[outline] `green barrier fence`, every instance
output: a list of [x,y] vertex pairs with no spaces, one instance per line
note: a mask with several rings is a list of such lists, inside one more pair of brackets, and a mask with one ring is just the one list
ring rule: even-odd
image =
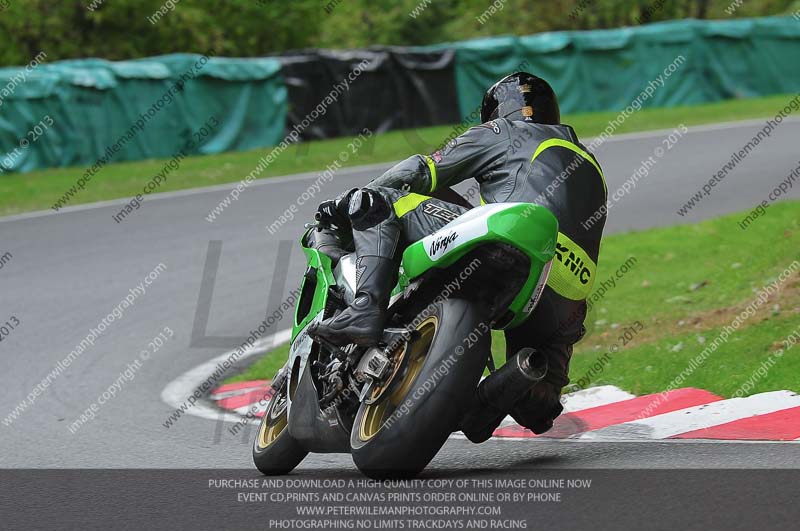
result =
[[800,70],[797,66],[800,55],[800,23],[789,16],[725,21],[680,20],[620,29],[548,33],[519,37],[512,36],[481,39],[451,44],[457,50],[455,71],[460,111],[465,118],[479,106],[483,93],[493,82],[524,64],[525,69],[550,81],[557,92],[563,113],[621,110],[632,104],[644,107],[667,107],[800,91]]
[[[287,91],[280,58],[235,59],[176,54],[131,61],[113,62],[95,59],[65,61],[25,68],[0,68],[0,172],[25,171],[48,167],[81,165],[173,156],[184,150],[184,154],[215,153],[277,145],[284,136],[289,105],[300,111],[316,107],[330,87],[320,86],[297,70],[292,81],[317,88],[317,92]],[[474,117],[485,90],[500,77],[522,67],[551,81],[566,113],[676,106],[800,91],[800,22],[788,16],[723,21],[682,20],[607,30],[555,32],[526,36],[508,36],[405,49],[409,53],[456,53],[454,68],[451,61],[430,61],[423,68],[440,72],[412,76],[422,97],[427,94],[432,107],[452,99],[453,84],[437,82],[437,75],[454,76],[460,115]],[[333,131],[352,130],[359,117],[346,110],[353,106],[349,91],[329,107],[340,122]],[[372,107],[364,94],[384,97],[387,80],[376,71],[354,82],[381,84],[370,91],[359,85],[359,105]],[[215,124],[208,135],[195,135],[213,118]],[[398,114],[412,116],[420,109],[403,107]],[[406,128],[416,121],[404,120]]]
[[48,167],[82,165],[174,156],[183,151],[186,155],[250,149],[277,144],[283,136],[287,109],[287,91],[280,74],[280,62],[271,58],[243,59],[217,58],[191,54],[176,54],[131,61],[116,62],[94,59],[64,61],[24,68],[0,68],[0,172],[25,171]]

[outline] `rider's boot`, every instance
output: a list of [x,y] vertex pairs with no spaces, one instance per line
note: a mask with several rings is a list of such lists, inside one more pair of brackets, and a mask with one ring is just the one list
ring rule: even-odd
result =
[[352,343],[365,346],[375,346],[381,338],[392,288],[395,284],[398,265],[395,259],[401,229],[399,221],[384,198],[373,191],[361,190],[355,194],[351,202],[350,217],[352,222],[354,245],[357,257],[356,266],[356,287],[354,300],[349,307],[333,317],[312,326],[309,331],[312,335],[321,337],[338,346],[343,346]]
[[392,259],[376,256],[364,256],[357,259],[357,288],[354,300],[346,309],[333,317],[319,323],[310,329],[311,334],[325,339],[338,346],[342,346],[352,343],[365,346],[374,346],[381,338],[386,318],[386,311],[397,266]]

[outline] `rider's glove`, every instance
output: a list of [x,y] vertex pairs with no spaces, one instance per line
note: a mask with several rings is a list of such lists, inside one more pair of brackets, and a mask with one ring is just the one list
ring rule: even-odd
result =
[[350,221],[348,212],[351,196],[359,189],[353,188],[341,194],[334,199],[324,200],[318,207],[315,218],[319,225],[325,228],[346,229],[350,227]]

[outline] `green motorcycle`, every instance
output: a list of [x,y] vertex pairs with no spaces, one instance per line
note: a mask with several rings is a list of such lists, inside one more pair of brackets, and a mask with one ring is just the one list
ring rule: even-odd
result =
[[445,443],[451,433],[458,430],[487,364],[491,367],[490,338],[492,329],[507,329],[521,324],[532,312],[547,281],[558,234],[558,221],[548,209],[531,203],[498,203],[473,208],[431,235],[406,247],[389,307],[388,320],[382,342],[376,347],[337,347],[308,336],[309,325],[332,316],[352,302],[356,281],[355,254],[322,253],[314,246],[315,227],[309,228],[300,240],[308,262],[296,308],[288,360],[272,381],[274,393],[263,417],[252,448],[255,465],[264,475],[287,474],[310,453],[350,453],[357,467],[370,478],[410,477],[422,471]]

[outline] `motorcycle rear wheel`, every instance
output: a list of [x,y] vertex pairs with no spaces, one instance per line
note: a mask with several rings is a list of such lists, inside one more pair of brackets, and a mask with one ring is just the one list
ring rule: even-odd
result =
[[450,434],[458,429],[458,424],[469,403],[483,370],[490,345],[490,331],[484,322],[484,316],[475,303],[460,299],[448,299],[428,306],[428,315],[414,327],[417,332],[398,355],[403,357],[399,370],[386,390],[373,393],[379,399],[362,403],[356,415],[351,433],[351,452],[355,464],[365,475],[377,479],[414,477],[423,470],[445,443]]

